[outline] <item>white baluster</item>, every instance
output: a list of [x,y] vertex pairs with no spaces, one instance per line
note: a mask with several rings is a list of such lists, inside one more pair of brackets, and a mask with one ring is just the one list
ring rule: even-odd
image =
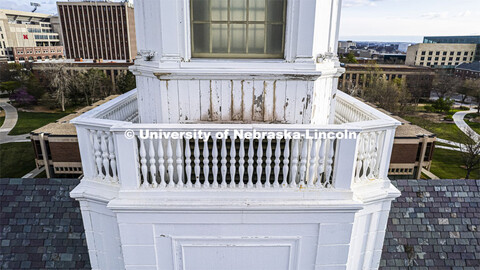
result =
[[227,155],[226,142],[226,138],[224,137],[222,138],[222,142],[221,157],[222,155],[221,164],[221,175],[222,179],[221,186],[222,188],[226,188],[227,186],[226,178],[227,170],[227,165],[226,167],[227,161],[226,157]]
[[267,138],[267,144],[266,155],[266,159],[265,164],[266,162],[265,171],[266,179],[265,183],[265,187],[269,187],[271,186],[270,182],[271,168],[271,164],[272,160],[271,159],[272,155],[271,138]]
[[357,156],[357,160],[355,176],[355,182],[360,182],[360,175],[363,163],[363,142],[364,138],[363,134],[360,134],[358,145]]
[[174,176],[173,157],[173,151],[172,147],[171,138],[168,138],[167,145],[167,150],[166,155],[167,153],[167,167],[168,183],[168,187],[175,187]]
[[163,140],[160,139],[158,142],[157,154],[158,156],[158,164],[159,162],[158,169],[160,178],[160,182],[159,186],[160,188],[164,188],[166,186],[165,171],[165,161],[164,157]]
[[319,148],[318,160],[317,173],[317,177],[316,186],[319,187],[324,187],[324,183],[322,181],[323,175],[324,177],[325,155],[325,150],[326,140],[324,139],[318,138],[317,141],[320,147]]
[[184,173],[183,168],[183,164],[181,144],[181,139],[177,139],[176,144],[176,156],[177,174],[178,179],[177,186],[179,187],[183,187],[184,183],[183,182],[183,175]]
[[97,176],[101,179],[102,178],[104,178],[104,175],[102,169],[102,165],[101,148],[98,136],[99,131],[95,131],[93,130],[91,131],[93,138],[93,146],[94,150]]
[[196,188],[200,188],[201,187],[200,178],[200,151],[198,142],[198,138],[195,138],[194,141],[195,141],[194,150],[194,160],[195,168],[194,166],[195,178],[195,186]]
[[274,181],[273,186],[274,188],[278,188],[279,186],[279,182],[280,164],[280,158],[281,152],[280,139],[276,139],[275,156],[274,176]]
[[297,185],[296,181],[298,168],[299,148],[298,144],[300,140],[296,139],[294,141],[293,139],[292,154],[291,174],[291,179],[290,186],[292,187],[296,187]]
[[289,158],[290,154],[289,149],[289,143],[290,139],[286,137],[285,142],[284,152],[283,167],[283,178],[282,185],[283,187],[287,187],[288,185],[288,181],[289,163]]
[[210,186],[209,179],[209,156],[208,141],[206,138],[204,141],[203,157],[203,161],[204,167],[203,166],[204,179],[205,179],[203,187],[207,188]]
[[309,187],[313,187],[314,185],[315,175],[316,155],[316,140],[310,139],[309,139],[311,143],[310,154],[309,166],[308,179],[307,186]]
[[212,168],[213,180],[213,184],[212,184],[214,188],[218,188],[217,175],[218,177],[218,156],[217,143],[217,139],[214,135],[212,139],[213,139],[212,157],[212,161],[213,165]]
[[142,185],[143,187],[147,187],[149,186],[148,177],[148,170],[147,165],[146,152],[144,139],[140,139],[140,152],[139,150],[140,158],[141,168],[143,184]]
[[261,188],[262,186],[261,178],[262,176],[263,166],[262,162],[263,164],[262,156],[263,158],[263,149],[262,138],[260,137],[258,141],[257,156],[257,166],[256,170],[257,174],[257,181],[256,186],[257,188]]
[[243,188],[244,186],[244,169],[245,171],[244,165],[245,161],[244,159],[245,155],[244,142],[244,138],[240,138],[239,158],[239,182],[238,186],[239,188]]
[[375,147],[375,163],[373,167],[374,169],[374,173],[373,177],[376,178],[380,177],[379,176],[379,172],[380,160],[381,157],[380,152],[382,139],[382,131],[378,131],[376,132]]
[[364,158],[362,176],[362,180],[364,181],[368,180],[367,175],[370,163],[370,142],[369,133],[365,133],[364,136]]
[[192,187],[191,176],[191,170],[192,172],[191,163],[191,152],[190,147],[189,140],[190,139],[186,138],[185,147],[185,171],[187,180],[186,182],[186,186],[187,188],[191,188]]
[[156,174],[155,152],[154,150],[153,139],[150,139],[149,142],[149,148],[148,152],[150,168],[150,174],[153,187],[157,187]]
[[308,140],[306,139],[304,139],[302,143],[302,150],[300,156],[301,156],[300,163],[300,170],[299,168],[300,175],[299,184],[300,182],[300,187],[305,187],[306,185],[305,180],[306,182],[306,173],[307,165],[306,167],[307,162],[308,150],[307,145],[308,147]]
[[109,155],[110,165],[112,172],[113,175],[112,180],[114,182],[118,182],[117,172],[117,168],[115,152],[115,148],[114,146],[112,134],[109,134],[108,137],[108,147]]
[[105,178],[110,181],[111,179],[110,171],[109,166],[109,158],[108,147],[106,137],[107,136],[105,132],[101,132],[101,146],[103,161],[103,169],[104,167],[106,177]]
[[249,188],[253,187],[253,165],[254,150],[253,149],[253,138],[251,138],[250,141],[248,152],[248,168],[247,166],[248,179],[247,188]]
[[231,140],[230,159],[230,172],[231,178],[230,185],[229,183],[230,188],[235,188],[235,177],[236,169],[235,165],[236,161],[236,154],[235,143],[235,139],[232,135]]
[[325,173],[325,187],[329,187],[331,183],[330,180],[330,179],[332,172],[332,168],[334,152],[334,144],[335,140],[332,139],[328,141],[328,146],[329,150],[328,150],[326,166]]

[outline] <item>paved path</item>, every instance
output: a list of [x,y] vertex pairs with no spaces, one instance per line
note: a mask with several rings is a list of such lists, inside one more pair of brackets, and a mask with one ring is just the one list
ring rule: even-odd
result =
[[12,136],[8,136],[8,134],[15,126],[18,119],[17,109],[8,103],[7,104],[8,99],[0,99],[0,105],[5,111],[5,120],[3,124],[0,128],[0,144],[14,142],[26,142],[30,141],[28,138],[30,134],[25,134]]
[[39,174],[45,170],[45,167],[40,167],[42,168],[36,168],[22,177],[23,178],[34,178]]
[[463,132],[468,135],[470,135],[471,138],[477,142],[480,142],[480,135],[477,133],[471,128],[468,125],[464,120],[465,115],[478,112],[476,111],[478,110],[471,110],[467,111],[462,111],[458,112],[453,115],[453,119],[455,123],[459,128]]

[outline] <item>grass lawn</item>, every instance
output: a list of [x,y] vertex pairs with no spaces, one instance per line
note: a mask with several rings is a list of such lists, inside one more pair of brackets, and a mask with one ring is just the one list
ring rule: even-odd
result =
[[451,123],[435,123],[427,119],[421,117],[415,116],[405,116],[404,119],[427,130],[436,134],[438,138],[449,140],[457,142],[464,140],[466,136],[455,124]]
[[[466,174],[466,170],[462,168],[462,160],[460,152],[442,149],[436,148],[434,151],[433,159],[431,169],[430,171],[441,179],[456,179],[465,178]],[[480,169],[475,169],[477,170],[472,171],[470,177],[472,179],[480,179]]]
[[15,127],[10,131],[9,135],[17,135],[29,133],[34,130],[47,124],[53,122],[58,119],[69,114],[63,112],[55,113],[51,113],[29,112],[18,112],[18,120]]
[[23,142],[21,143],[9,143],[0,145],[0,178],[16,178],[21,177],[29,172],[35,168],[34,153],[32,145],[30,142]]
[[[475,122],[471,122],[469,118],[471,117],[465,117],[465,121],[475,132],[480,134],[480,123]],[[475,117],[477,115],[475,114],[469,114],[466,116],[471,116]]]
[[0,116],[0,128],[3,124],[5,119],[6,118],[2,116],[1,118]]

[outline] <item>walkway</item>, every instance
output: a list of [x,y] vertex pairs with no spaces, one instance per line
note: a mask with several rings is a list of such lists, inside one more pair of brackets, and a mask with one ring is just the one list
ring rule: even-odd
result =
[[27,142],[31,141],[28,138],[29,134],[24,134],[20,135],[10,136],[8,134],[15,126],[18,119],[17,109],[8,103],[7,104],[8,99],[0,99],[0,105],[5,111],[5,120],[3,124],[0,128],[0,144],[14,142]]
[[480,142],[480,135],[477,133],[471,128],[468,125],[464,120],[465,115],[478,112],[476,111],[478,110],[471,110],[467,111],[462,111],[458,112],[453,115],[453,119],[456,125],[458,126],[461,131],[468,135],[474,140],[477,142]]

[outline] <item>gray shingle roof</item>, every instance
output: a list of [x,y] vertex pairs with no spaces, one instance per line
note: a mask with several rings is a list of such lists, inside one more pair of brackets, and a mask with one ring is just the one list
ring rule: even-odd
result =
[[1,242],[0,249],[0,269],[90,269],[88,253],[86,246],[84,231],[80,210],[78,202],[69,197],[69,192],[79,183],[79,179],[0,179],[0,238]]
[[381,263],[381,269],[405,269],[410,266],[415,269],[480,269],[480,180],[392,180],[393,184],[402,192],[402,196],[393,201],[388,223]]
[[[466,269],[480,269],[480,180],[391,180],[402,191],[402,195],[393,202],[388,224],[380,269]],[[78,203],[69,197],[69,193],[79,182],[75,179],[0,179],[0,241],[0,269],[20,269],[24,268],[37,269],[53,268],[58,269],[90,269],[82,221]]]
[[457,66],[456,69],[470,70],[471,71],[480,72],[480,61],[475,61],[477,62],[467,63],[463,63]]

